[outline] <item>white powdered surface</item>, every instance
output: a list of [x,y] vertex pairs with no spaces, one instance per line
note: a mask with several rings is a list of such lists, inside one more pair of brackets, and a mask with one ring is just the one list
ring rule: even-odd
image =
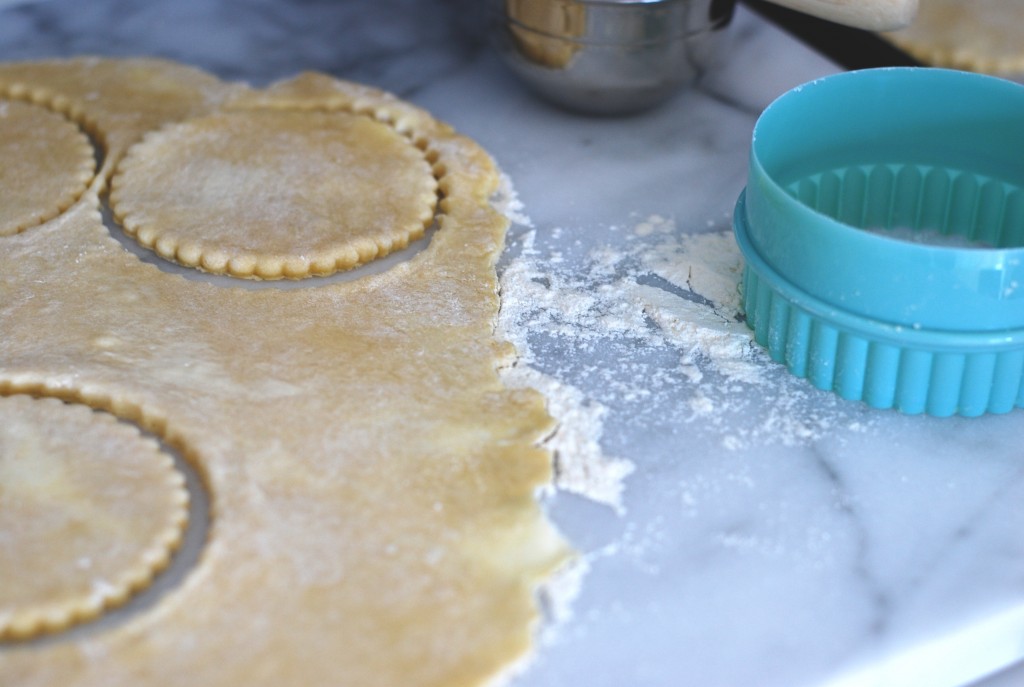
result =
[[[502,371],[506,384],[542,391],[558,426],[546,444],[555,453],[555,487],[609,506],[621,517],[627,512],[629,476],[636,471],[641,479],[648,460],[655,471],[667,445],[673,451],[747,451],[771,444],[803,445],[840,430],[861,432],[872,423],[861,409],[794,377],[757,345],[744,321],[741,298],[742,259],[731,232],[710,222],[704,233],[686,233],[668,219],[652,215],[629,229],[522,231],[510,244],[509,258],[501,270],[502,307],[498,334],[515,345],[520,355],[517,365]],[[568,618],[586,574],[599,557],[642,545],[628,526],[624,539],[583,556],[539,592],[548,623],[539,639],[549,644]],[[510,216],[523,214],[511,185],[505,183],[495,204]]]
[[[685,234],[672,220],[653,215],[614,235],[615,245],[592,245],[582,257],[565,248],[566,230],[556,230],[543,247],[536,229],[522,235],[515,255],[502,270],[501,334],[520,351],[520,364],[506,372],[506,383],[537,388],[548,397],[552,414],[560,424],[549,445],[556,453],[557,487],[578,493],[623,511],[623,482],[634,469],[632,461],[609,452],[609,444],[632,444],[627,438],[608,443],[602,439],[617,418],[635,428],[645,423],[691,427],[685,431],[713,435],[724,449],[737,450],[763,444],[796,445],[813,441],[840,427],[861,432],[869,421],[851,405],[792,376],[755,343],[745,323],[741,299],[742,258],[729,229]],[[615,357],[588,366],[586,361],[609,348]]]
[[499,174],[499,186],[491,199],[492,204],[497,211],[505,216],[514,224],[533,228],[533,223],[529,216],[524,213],[524,206],[515,190],[510,177],[504,173]]
[[588,402],[581,390],[561,382],[526,365],[518,365],[505,374],[505,382],[511,386],[535,388],[547,398],[549,413],[559,422],[556,431],[544,442],[554,455],[555,487],[574,492],[623,512],[622,499],[623,481],[635,468],[630,461],[605,456],[599,442],[603,431],[603,419],[608,409],[598,403]]
[[[532,247],[534,231],[527,235],[522,256],[506,267],[502,279],[502,312],[499,327],[500,334],[516,346],[520,357],[517,365],[503,372],[504,382],[512,387],[531,387],[543,393],[548,401],[548,411],[559,424],[546,444],[554,453],[555,487],[585,496],[622,512],[623,479],[635,469],[631,462],[605,455],[600,445],[606,408],[598,402],[588,399],[581,390],[533,367],[534,354],[528,339],[532,317],[529,313],[561,311],[570,323],[580,323],[593,301],[587,295],[567,290],[557,291],[537,281],[538,266],[533,260],[538,257]],[[573,337],[573,331],[569,329],[562,332]]]

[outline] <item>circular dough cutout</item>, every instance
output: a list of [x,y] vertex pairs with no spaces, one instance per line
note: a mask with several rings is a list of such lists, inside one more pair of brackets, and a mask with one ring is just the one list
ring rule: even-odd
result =
[[[42,106],[20,101],[0,98],[0,160],[5,161],[0,166],[0,236],[11,236],[53,218],[73,204],[83,193],[95,174],[94,150],[87,136],[73,123],[60,114]],[[8,164],[13,160],[20,164]]]
[[182,474],[174,467],[172,458],[133,426],[118,422],[112,415],[53,399],[13,396],[0,398],[0,581],[0,639],[22,639],[58,630],[100,614],[103,610],[119,604],[150,583],[155,573],[166,566],[182,538],[188,517],[188,495]]
[[111,208],[118,221],[139,243],[176,262],[211,273],[261,279],[298,278],[327,275],[381,257],[419,237],[433,220],[437,197],[437,181],[422,151],[393,129],[370,118],[339,111],[287,110],[243,110],[219,113],[183,122],[148,136],[128,152],[112,181]]

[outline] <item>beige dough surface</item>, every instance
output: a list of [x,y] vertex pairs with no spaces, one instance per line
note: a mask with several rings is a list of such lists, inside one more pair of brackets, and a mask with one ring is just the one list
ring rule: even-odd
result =
[[1017,0],[920,0],[917,16],[912,25],[899,31],[882,34],[890,41],[926,64],[1010,76],[1024,75],[1024,5]]
[[[5,188],[4,202],[0,207],[0,236],[15,234],[55,216],[76,201],[85,190],[95,171],[93,149],[86,136],[60,113],[30,103],[4,99],[0,91],[0,158],[5,162],[0,167],[0,188]],[[29,168],[9,163],[13,160],[34,160]]]
[[223,112],[191,120],[151,135],[130,151],[112,182],[110,205],[119,222],[144,245],[177,262],[211,272],[266,279],[330,274],[383,256],[421,237],[434,216],[437,182],[421,150],[390,127],[367,117],[340,111],[264,110]]
[[171,456],[160,451],[156,442],[142,437],[136,428],[116,421],[113,416],[78,405],[66,405],[59,400],[14,396],[0,399],[0,558],[0,638],[28,637],[42,630],[53,631],[95,616],[107,608],[123,602],[133,592],[147,585],[155,573],[165,567],[182,537],[188,514],[184,476],[175,470]]
[[[0,66],[0,79],[58,102],[105,144],[103,170],[83,197],[63,214],[30,230],[0,239],[0,395],[29,392],[101,408],[157,434],[198,469],[211,503],[210,533],[198,561],[183,582],[148,609],[95,632],[0,645],[0,684],[39,686],[480,685],[528,653],[538,616],[534,588],[567,557],[567,549],[536,503],[535,491],[550,482],[550,455],[537,445],[553,427],[538,393],[504,387],[496,369],[513,361],[513,351],[493,335],[499,297],[494,267],[508,223],[488,203],[498,181],[493,162],[478,146],[416,108],[372,89],[310,74],[262,91],[227,85],[169,62],[78,61]],[[100,220],[101,189],[128,146],[169,122],[244,110],[311,110],[357,114],[387,125],[413,143],[434,170],[439,194],[436,231],[425,250],[382,273],[300,289],[226,288],[162,271],[127,252]]]

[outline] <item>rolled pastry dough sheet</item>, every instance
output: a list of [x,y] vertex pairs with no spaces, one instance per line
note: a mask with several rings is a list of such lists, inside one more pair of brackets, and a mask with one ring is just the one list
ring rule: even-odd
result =
[[[479,685],[527,654],[538,615],[533,589],[567,557],[567,549],[536,503],[535,491],[550,480],[550,456],[537,445],[552,427],[540,394],[505,388],[496,372],[514,353],[493,334],[498,305],[495,264],[508,222],[488,205],[498,179],[493,163],[479,147],[417,109],[379,91],[311,74],[260,92],[223,84],[179,65],[91,60],[0,67],[0,81],[61,94],[106,146],[100,175],[77,203],[54,219],[0,241],[0,390],[58,396],[109,411],[162,437],[195,465],[210,496],[212,518],[209,539],[193,572],[152,608],[102,632],[78,634],[71,640],[9,645],[0,648],[0,683],[24,685]],[[98,193],[129,145],[170,122],[248,108],[350,112],[384,122],[420,147],[438,179],[438,229],[423,252],[383,273],[299,290],[224,288],[167,273],[127,253],[101,222]]]
[[917,17],[910,26],[902,30],[883,34],[887,39],[919,60],[929,65],[969,70],[1005,76],[1024,76],[1024,4],[1016,0],[920,0]]

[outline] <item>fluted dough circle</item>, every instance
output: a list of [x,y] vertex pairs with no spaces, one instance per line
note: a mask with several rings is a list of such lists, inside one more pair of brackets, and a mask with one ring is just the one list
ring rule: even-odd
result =
[[[10,236],[53,218],[72,204],[82,195],[95,172],[94,150],[88,139],[76,125],[58,113],[36,104],[0,98],[0,181],[0,236]],[[10,163],[31,160],[31,165]]]
[[96,616],[106,609],[126,601],[133,593],[148,585],[156,572],[165,567],[182,537],[187,520],[187,494],[182,475],[155,441],[142,436],[135,427],[118,422],[113,416],[79,405],[67,405],[58,400],[15,396],[0,398],[0,581],[0,638],[25,638],[62,628]]
[[421,236],[435,214],[437,181],[422,151],[390,127],[365,116],[342,112],[255,109],[220,113],[182,123],[151,135],[130,150],[112,181],[111,208],[123,227],[143,245],[176,262],[210,272],[265,279],[292,278],[329,274],[382,256]]

